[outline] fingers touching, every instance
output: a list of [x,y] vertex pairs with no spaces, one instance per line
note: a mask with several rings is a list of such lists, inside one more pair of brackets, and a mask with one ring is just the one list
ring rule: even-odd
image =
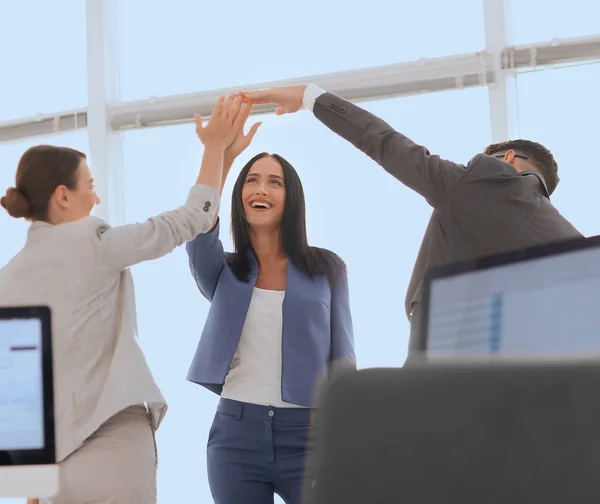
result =
[[240,97],[244,102],[238,115],[236,121],[236,126],[243,131],[246,122],[252,111],[253,103],[249,101],[244,100],[240,94]]
[[259,90],[261,91],[244,92],[246,91],[241,92],[242,96],[246,99],[251,101],[255,104],[264,104],[271,103],[272,98],[269,95],[269,90]]
[[234,109],[234,104],[236,97],[235,93],[230,93],[226,100],[224,101],[222,109],[221,114],[227,116],[225,117],[230,117],[232,110],[233,107]]
[[213,110],[213,115],[220,115],[222,111],[224,102],[224,97],[220,95],[217,101]]
[[[249,140],[253,138],[262,122],[255,123],[250,129],[247,135],[244,135],[243,131],[248,118],[251,115],[254,102],[245,96],[244,93],[231,93],[227,98],[219,95],[208,123],[217,122],[224,124],[226,123],[232,126],[240,134]],[[203,133],[205,128],[201,114],[197,113],[193,115],[197,133]]]
[[228,113],[227,117],[230,121],[234,122],[238,120],[241,115],[240,113],[243,99],[240,95],[234,95]]

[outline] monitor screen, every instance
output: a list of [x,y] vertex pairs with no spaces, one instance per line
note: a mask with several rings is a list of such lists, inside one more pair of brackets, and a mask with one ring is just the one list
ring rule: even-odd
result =
[[42,365],[42,321],[38,318],[17,318],[13,319],[0,319],[0,451],[27,450],[43,449],[44,445],[44,393]]
[[426,312],[426,351],[428,356],[483,356],[487,355],[514,356],[544,356],[587,355],[600,352],[600,247],[594,246],[496,266],[433,278],[429,286],[429,302]]

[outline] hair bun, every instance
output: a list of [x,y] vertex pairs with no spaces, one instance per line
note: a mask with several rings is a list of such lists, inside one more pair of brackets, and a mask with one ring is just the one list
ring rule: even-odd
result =
[[12,186],[7,191],[5,196],[0,199],[0,203],[13,218],[28,218],[30,215],[30,203],[22,192]]

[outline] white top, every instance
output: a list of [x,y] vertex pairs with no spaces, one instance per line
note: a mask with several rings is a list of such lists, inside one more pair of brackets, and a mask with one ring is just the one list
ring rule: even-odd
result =
[[197,235],[210,229],[220,198],[214,190],[206,186],[197,185],[190,190],[186,204],[141,223],[112,227],[99,218],[89,217],[73,222],[56,225],[36,221],[30,226],[24,247],[0,272],[0,306],[45,305],[51,307],[52,345],[54,368],[54,395],[57,461],[61,461],[76,449],[110,417],[131,405],[149,403],[154,426],[158,427],[166,411],[166,401],[155,383],[137,340],[137,325],[133,281],[129,266],[163,256]]
[[303,407],[282,401],[281,389],[282,351],[282,332],[283,322],[282,309],[285,292],[254,288],[253,293],[238,346],[234,355],[221,395],[224,398],[255,404],[277,407]]

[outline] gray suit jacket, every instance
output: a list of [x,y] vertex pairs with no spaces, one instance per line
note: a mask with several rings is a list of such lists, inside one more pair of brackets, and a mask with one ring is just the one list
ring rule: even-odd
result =
[[149,403],[155,429],[159,425],[167,409],[166,402],[155,382],[137,340],[137,325],[133,281],[129,266],[166,255],[179,245],[210,229],[219,201],[219,195],[209,187],[198,185],[191,189],[186,205],[137,224],[112,227],[100,219],[93,217],[54,226],[43,222],[35,222],[29,228],[25,246],[0,272],[0,306],[45,305],[51,307],[54,372],[56,446],[57,461],[61,461],[75,450],[109,418],[129,406]]
[[[499,159],[481,154],[476,155],[466,166],[442,159],[395,130],[384,121],[365,110],[331,93],[325,93],[318,97],[313,108],[314,115],[329,128],[365,153],[397,179],[426,198],[434,209],[424,237],[407,291],[405,306],[408,317],[422,298],[421,285],[425,272],[430,267],[558,240],[583,236],[558,211],[551,203],[542,177],[536,172],[519,173],[513,167]],[[411,332],[411,349],[416,346],[414,328]]]

